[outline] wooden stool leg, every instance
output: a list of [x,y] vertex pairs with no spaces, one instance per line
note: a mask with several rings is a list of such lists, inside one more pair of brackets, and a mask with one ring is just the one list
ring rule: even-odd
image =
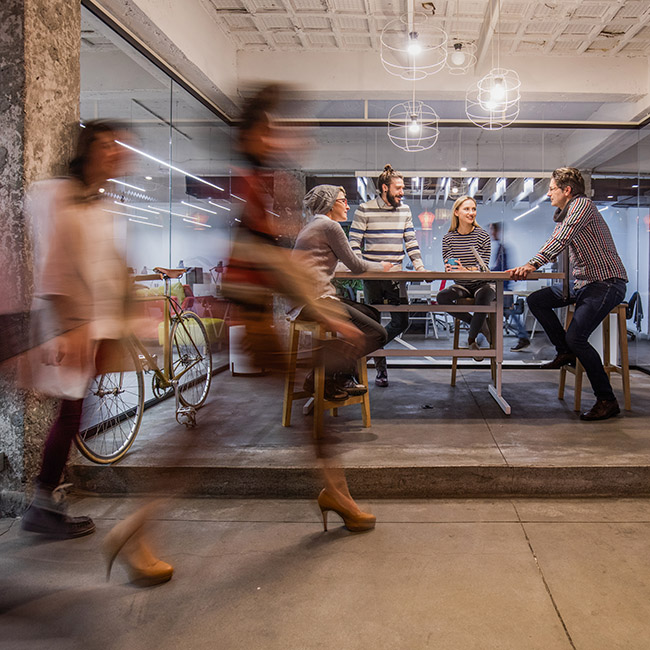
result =
[[[371,418],[370,407],[369,390],[363,396],[361,405],[362,411],[363,426],[367,428],[371,426]],[[357,361],[357,366],[360,383],[364,385],[368,388],[368,384],[367,361],[366,357],[362,357]]]
[[323,365],[319,365],[314,368],[314,409],[313,413],[314,423],[314,437],[319,438],[323,436],[324,422],[324,394],[325,372]]
[[580,361],[576,359],[575,375],[574,404],[574,411],[581,411],[581,401],[582,385],[583,373],[584,369]]
[[[460,319],[454,319],[454,326],[453,349],[455,350],[459,349]],[[455,387],[456,383],[457,368],[458,358],[454,356],[452,359],[451,384],[452,387]]]
[[565,366],[562,366],[560,370],[560,376],[558,392],[558,399],[563,400],[564,398],[564,394],[566,382],[566,377],[567,371]]
[[282,426],[287,427],[291,425],[291,420],[293,396],[295,381],[295,376],[297,361],[297,356],[299,341],[299,331],[296,330],[293,321],[290,326],[289,355],[289,363],[285,380],[284,401],[283,405]]
[[[560,376],[558,392],[558,399],[563,400],[566,383],[567,368],[564,365],[560,370]],[[565,331],[567,330],[570,323],[572,319],[573,313],[568,305],[566,309],[565,324]],[[576,379],[577,381],[577,374]]]
[[[487,321],[490,334],[490,338],[489,345],[490,349],[496,349],[495,345],[496,339],[496,320],[493,316],[493,314],[487,314]],[[496,358],[490,358],[491,376],[492,382],[496,387],[496,371],[497,367]]]
[[624,394],[625,410],[631,410],[631,392],[629,366],[628,348],[627,339],[627,323],[625,310],[625,306],[620,305],[618,309],[618,322],[619,344],[620,362]]

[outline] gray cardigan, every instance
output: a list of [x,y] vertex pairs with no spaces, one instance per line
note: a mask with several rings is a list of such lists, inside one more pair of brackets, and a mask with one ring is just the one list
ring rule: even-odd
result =
[[325,215],[317,215],[299,233],[294,248],[294,255],[299,263],[307,265],[310,271],[314,274],[316,279],[312,295],[315,299],[327,297],[336,297],[336,291],[331,282],[339,260],[354,273],[361,273],[367,271],[383,271],[383,265],[379,262],[372,262],[361,259],[355,255],[350,246],[340,225]]

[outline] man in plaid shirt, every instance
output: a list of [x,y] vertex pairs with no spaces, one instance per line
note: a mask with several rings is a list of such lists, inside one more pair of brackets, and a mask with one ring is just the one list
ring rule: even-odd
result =
[[[531,294],[527,299],[530,310],[540,323],[557,350],[556,358],[540,367],[546,369],[557,369],[578,359],[585,369],[597,400],[590,410],[580,415],[581,420],[604,420],[621,412],[598,352],[588,342],[590,335],[614,307],[623,301],[626,289],[627,275],[612,238],[609,228],[593,202],[585,196],[585,184],[581,173],[576,168],[560,168],[553,171],[548,193],[551,203],[556,209],[554,220],[556,224],[553,233],[537,254],[527,264],[510,270],[513,280],[523,280],[531,273],[554,259],[567,247],[575,281],[568,297],[564,296],[560,284],[544,288]],[[566,332],[553,309],[575,303],[573,318]]]

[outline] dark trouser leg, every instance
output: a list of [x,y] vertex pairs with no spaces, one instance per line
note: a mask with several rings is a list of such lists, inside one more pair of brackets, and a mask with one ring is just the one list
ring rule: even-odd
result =
[[[477,305],[481,305],[485,306],[489,305],[495,300],[496,296],[494,289],[489,285],[483,285],[476,290],[474,294],[474,303]],[[487,314],[485,313],[479,313],[475,312],[471,318],[468,339],[470,343],[474,341],[478,335],[485,321]]]
[[553,310],[557,308],[565,306],[573,302],[573,298],[568,300],[563,298],[561,285],[554,285],[534,292],[528,296],[527,301],[530,310],[542,327],[559,354],[567,354],[571,352],[566,340],[566,333],[557,315]]
[[622,280],[617,282],[594,282],[577,291],[574,315],[566,334],[566,341],[569,348],[577,357],[584,368],[591,384],[596,398],[610,401],[615,399],[609,379],[603,367],[601,357],[588,341],[591,334],[615,306],[623,300],[625,293],[625,284]]
[[40,474],[37,479],[39,486],[51,492],[59,483],[68,457],[71,444],[80,427],[83,400],[62,400],[61,409],[58,417],[51,428],[45,443]]
[[[466,288],[460,285],[453,285],[437,293],[436,303],[443,305],[457,305],[460,298],[471,298],[472,296],[471,292]],[[472,315],[469,313],[449,313],[454,318],[470,324],[472,320]],[[454,324],[457,328],[458,323]]]
[[383,347],[388,341],[388,337],[387,330],[374,318],[369,315],[365,305],[360,305],[346,301],[342,301],[345,308],[352,322],[364,335],[364,345],[358,358],[365,356],[374,351]]
[[[369,281],[364,283],[364,295],[367,304],[381,304],[385,300],[390,304],[395,305],[406,304],[406,299],[400,298],[400,288],[398,282],[390,281]],[[408,312],[390,312],[391,319],[386,327],[387,339],[386,343],[392,340],[407,329],[408,325]],[[378,371],[386,371],[386,357],[375,357],[375,366]]]

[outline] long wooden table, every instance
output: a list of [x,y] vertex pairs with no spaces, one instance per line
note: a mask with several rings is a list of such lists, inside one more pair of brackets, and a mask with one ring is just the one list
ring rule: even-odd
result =
[[[496,301],[490,305],[463,305],[413,304],[395,305],[377,304],[373,305],[377,310],[385,312],[421,312],[425,311],[454,313],[459,312],[476,312],[493,313],[497,324],[496,335],[492,348],[479,350],[461,349],[392,349],[375,351],[372,356],[411,357],[417,356],[434,357],[473,357],[494,358],[496,362],[495,382],[488,385],[488,391],[507,415],[511,414],[511,407],[502,395],[503,333],[503,314],[504,282],[512,280],[507,272],[481,272],[393,271],[388,272],[368,272],[361,274],[354,274],[350,272],[339,272],[335,274],[336,279],[387,280],[413,282],[429,282],[437,280],[447,280],[450,285],[457,280],[480,280],[494,283],[496,290]],[[527,280],[560,280],[565,278],[564,273],[553,273],[535,272],[528,275]]]

